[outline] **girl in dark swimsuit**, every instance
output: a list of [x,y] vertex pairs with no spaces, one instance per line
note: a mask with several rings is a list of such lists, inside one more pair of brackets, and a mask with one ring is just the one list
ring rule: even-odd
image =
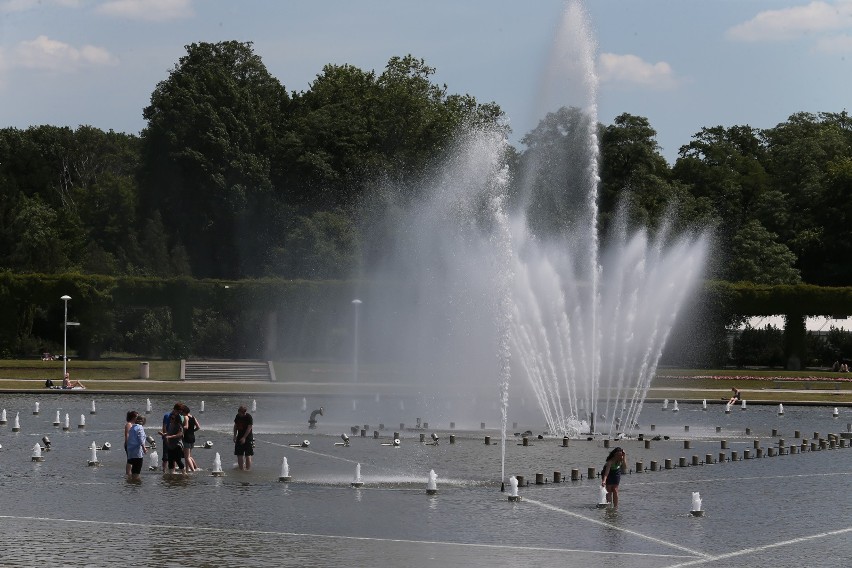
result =
[[626,455],[622,448],[617,447],[610,452],[601,475],[602,481],[601,485],[606,488],[607,494],[607,502],[612,503],[613,507],[618,507],[618,489],[622,472],[627,471]]

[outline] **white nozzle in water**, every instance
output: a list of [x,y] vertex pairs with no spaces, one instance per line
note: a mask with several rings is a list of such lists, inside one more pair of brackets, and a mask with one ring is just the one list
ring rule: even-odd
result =
[[662,405],[663,410],[667,409],[668,407],[669,402],[668,399],[664,399],[663,406]]
[[220,454],[217,452],[214,457],[213,468],[213,473],[222,473],[222,466]]
[[14,421],[13,426],[14,429],[19,430],[20,428],[19,414],[17,411],[16,414]]
[[678,404],[677,400],[675,398],[673,405],[673,410],[674,412],[678,412],[679,411]]
[[510,488],[509,495],[511,497],[518,497],[518,479],[514,476],[510,476],[509,481]]
[[92,400],[91,405],[91,413],[94,414],[96,413],[96,401],[94,400]]
[[149,454],[149,457],[150,467],[155,470],[159,468],[159,456],[158,452],[155,450]]
[[80,420],[79,425],[80,427],[84,427],[86,422],[85,421],[85,415],[83,414],[80,415]]
[[280,477],[289,477],[289,467],[287,458],[286,456],[282,458],[281,475]]
[[605,487],[603,486],[599,486],[599,493],[598,506],[605,506],[608,504],[607,497],[607,491]]
[[707,402],[705,398],[702,403],[702,407],[705,411],[707,408]]
[[833,412],[833,417],[835,417],[835,418],[839,416],[839,409],[836,407],[834,407]]
[[68,413],[65,414],[64,425],[65,429],[68,429],[70,426],[70,418]]
[[55,415],[54,425],[58,425],[62,422],[61,421],[60,411],[56,411],[56,417]]
[[37,460],[41,458],[42,458],[42,449],[39,443],[36,443],[33,447],[33,451],[32,456],[33,460]]
[[437,475],[434,470],[430,470],[427,483],[427,492],[433,493],[437,492]]
[[303,398],[302,401],[301,406],[301,410],[302,412],[306,412],[307,408],[307,403],[306,398]]
[[90,447],[90,459],[89,464],[98,463],[97,454],[97,447],[95,442],[92,442],[91,446]]
[[4,424],[7,420],[6,410],[5,408],[0,411],[0,422],[1,420]]
[[778,414],[783,416],[784,412],[783,404],[781,404],[779,403]]
[[151,411],[152,413],[152,404],[150,400],[151,399],[146,399],[146,412],[150,413]]
[[699,492],[692,492],[692,511],[702,511],[702,501]]
[[362,481],[361,474],[361,467],[360,463],[357,463],[356,466],[354,482],[360,482]]
[[38,414],[40,411],[40,403],[37,401],[36,400],[34,410],[35,414]]
[[200,412],[205,412],[205,402],[203,399],[200,403]]
[[743,399],[740,401],[741,407],[744,411],[746,408],[746,401],[747,400]]
[[251,411],[254,412],[258,411],[257,410],[257,405],[256,400],[253,400],[252,403]]

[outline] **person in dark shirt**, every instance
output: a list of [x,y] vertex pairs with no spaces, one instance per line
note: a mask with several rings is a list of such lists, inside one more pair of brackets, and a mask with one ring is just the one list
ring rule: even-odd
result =
[[247,406],[241,405],[235,418],[233,432],[235,447],[234,453],[238,459],[238,466],[240,470],[250,470],[251,468],[254,445],[253,442],[253,418],[247,411]]

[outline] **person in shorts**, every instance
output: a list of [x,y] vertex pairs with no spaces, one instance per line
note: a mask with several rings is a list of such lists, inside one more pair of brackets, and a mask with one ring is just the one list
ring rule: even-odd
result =
[[601,484],[606,490],[606,499],[614,508],[618,508],[619,496],[618,492],[621,474],[627,472],[627,467],[626,454],[622,448],[618,447],[611,451],[608,456],[601,474]]
[[240,470],[250,470],[251,468],[254,445],[253,442],[253,418],[247,411],[247,406],[241,405],[234,420],[233,437],[235,445],[234,453],[237,457],[238,461],[238,466]]
[[127,435],[127,463],[129,467],[127,475],[128,480],[139,481],[144,457],[147,452],[147,447],[145,446],[146,436],[144,428],[145,416],[136,416],[134,422]]

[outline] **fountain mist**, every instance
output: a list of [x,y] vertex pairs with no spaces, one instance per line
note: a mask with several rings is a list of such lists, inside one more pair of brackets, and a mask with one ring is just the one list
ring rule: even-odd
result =
[[[604,249],[598,238],[598,203],[597,79],[594,69],[595,47],[587,18],[579,2],[570,2],[560,26],[538,110],[548,115],[530,136],[523,169],[513,180],[509,172],[508,144],[502,132],[469,131],[420,189],[387,188],[392,205],[370,221],[371,229],[382,231],[371,240],[384,245],[368,251],[365,281],[378,283],[356,292],[364,300],[361,315],[362,357],[399,363],[398,376],[437,389],[450,389],[465,400],[493,396],[495,383],[499,386],[504,447],[510,389],[519,396],[533,397],[549,434],[574,436],[592,429],[627,432],[633,428],[679,308],[701,276],[707,249],[704,238],[677,238],[664,227],[652,236],[645,231],[629,232],[625,221],[618,219]],[[563,135],[544,135],[555,128]]]

